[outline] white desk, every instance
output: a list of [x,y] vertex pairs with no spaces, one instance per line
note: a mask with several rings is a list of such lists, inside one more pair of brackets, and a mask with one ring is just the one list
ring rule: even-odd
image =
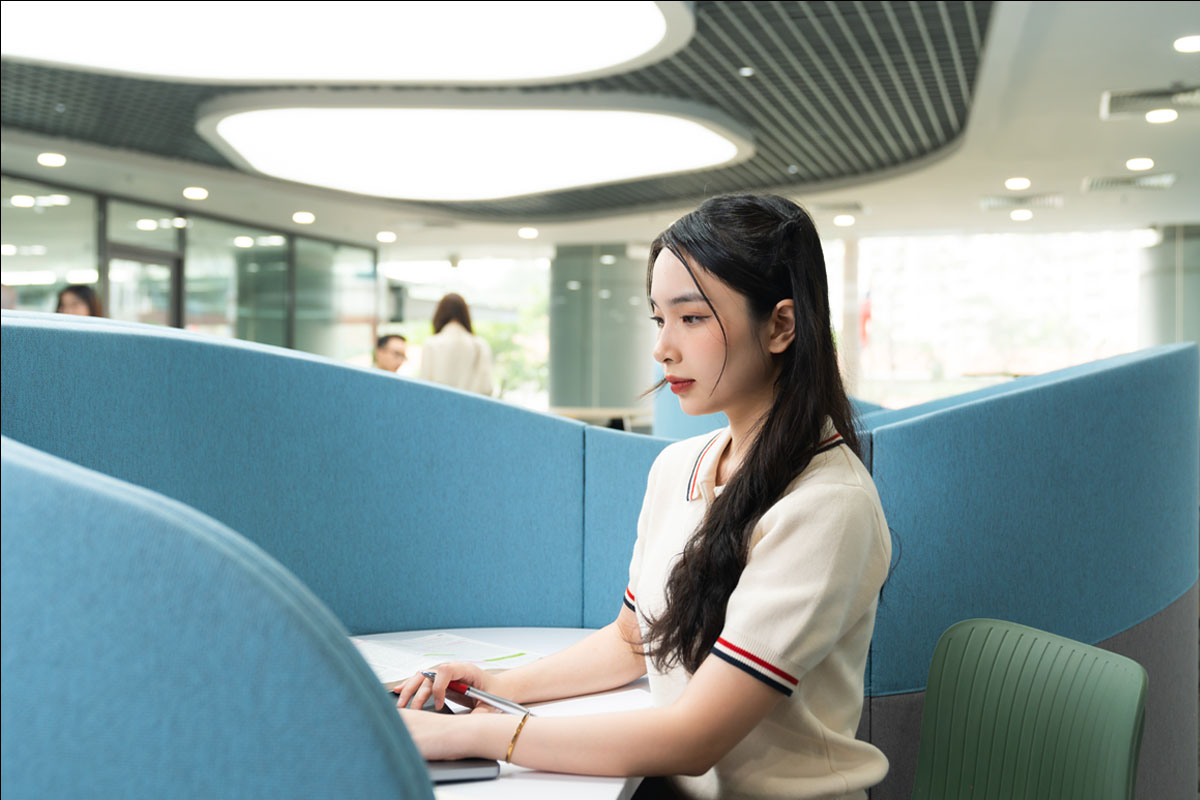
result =
[[[560,800],[564,798],[583,800],[628,800],[641,782],[640,778],[619,778],[574,775],[537,771],[501,762],[501,775],[497,780],[438,785],[434,791],[438,800],[467,800],[471,798],[519,798],[531,800]],[[453,634],[480,641],[548,655],[570,645],[591,633],[591,629],[555,628],[464,628],[447,630]],[[587,713],[602,713],[607,705],[609,711],[652,706],[647,681],[643,678],[620,690],[596,696],[588,704]],[[408,631],[406,632],[355,637],[371,641],[408,638],[437,631]],[[557,703],[530,704],[532,708],[550,710],[555,706],[576,701]]]

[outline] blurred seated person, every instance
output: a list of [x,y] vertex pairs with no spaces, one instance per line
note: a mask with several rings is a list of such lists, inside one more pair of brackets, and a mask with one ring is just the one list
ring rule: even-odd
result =
[[407,341],[405,337],[399,334],[387,334],[378,338],[374,356],[375,365],[379,368],[394,373],[407,362]]
[[98,294],[92,286],[81,284],[74,284],[67,286],[59,292],[56,309],[57,313],[87,316],[104,317],[101,301]]

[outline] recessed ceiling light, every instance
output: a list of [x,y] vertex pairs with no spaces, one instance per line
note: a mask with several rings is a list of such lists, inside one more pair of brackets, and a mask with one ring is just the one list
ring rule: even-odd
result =
[[376,234],[376,240],[381,243],[393,243],[397,241],[397,233],[390,231],[381,231]]
[[747,66],[743,66],[738,70],[738,74],[742,77],[751,77],[756,73],[753,67]]
[[176,217],[171,220],[173,228],[182,229],[188,227],[188,220],[183,217]]
[[1172,108],[1156,109],[1146,112],[1145,117],[1146,121],[1153,124],[1161,124],[1175,121],[1178,117],[1178,112]]
[[293,223],[302,224],[310,224],[314,223],[316,218],[314,213],[307,211],[297,211],[292,216]]
[[93,269],[76,269],[72,270],[68,270],[65,275],[67,283],[72,284],[93,284],[99,282],[99,274],[97,270]]
[[65,165],[67,160],[63,154],[52,152],[42,152],[37,157],[37,163],[46,167],[60,167]]
[[1028,189],[1031,187],[1031,180],[1025,177],[1012,177],[1005,180],[1004,183],[1005,188],[1014,191],[1020,191]]
[[833,225],[840,227],[848,227],[854,225],[855,221],[855,217],[853,215],[845,214],[837,215],[833,218]]
[[606,300],[612,298],[612,291],[609,289],[602,289],[598,291],[598,297],[602,300]]
[[1015,209],[1010,212],[1010,220],[1021,222],[1031,220],[1033,217],[1033,212],[1029,209]]
[[196,186],[190,186],[183,189],[182,192],[183,197],[190,200],[205,200],[209,195],[207,188]]
[[533,227],[522,227],[518,229],[517,234],[521,239],[535,239],[538,237],[539,233],[538,229]]
[[33,208],[36,204],[36,198],[29,195],[14,195],[10,197],[10,202],[13,207],[22,208]]
[[136,229],[145,232],[158,230],[159,226],[158,221],[147,218],[137,219],[135,225]]
[[1155,163],[1152,158],[1144,157],[1135,157],[1126,161],[1126,168],[1132,171],[1145,171],[1153,168]]
[[47,197],[52,205],[61,207],[70,205],[71,199],[69,195],[63,194],[52,194]]
[[[4,243],[6,244],[0,244],[0,255],[5,256],[15,256],[17,252],[17,247],[13,244]],[[5,280],[6,284],[9,281]]]
[[[206,4],[164,3],[148,16],[141,2],[72,3],[70,25],[57,24],[53,10],[40,3],[5,4],[4,31],[0,33],[4,58],[82,66],[91,70],[204,82],[278,83],[319,82],[462,84],[553,82],[624,72],[661,60],[688,43],[696,26],[689,2],[516,2],[494,3],[466,2],[406,3],[347,2],[336,3],[292,3],[282,15],[276,3]],[[220,59],[203,47],[179,47],[177,35],[183,29],[193,42],[222,42]],[[270,36],[270,57],[264,57],[263,35]],[[320,31],[321,47],[311,47],[313,32]]]
[[1174,45],[1175,50],[1182,53],[1195,53],[1200,52],[1200,35],[1188,35],[1175,40]]
[[606,254],[599,257],[599,263],[603,265],[614,265],[616,262],[616,256],[610,254]]
[[[197,131],[227,157],[244,168],[278,178],[372,196],[435,201],[491,200],[730,165],[753,155],[752,135],[720,112],[685,101],[577,93],[526,95],[466,95],[467,100],[488,105],[463,109],[464,95],[420,95],[423,108],[402,107],[415,101],[413,93],[359,92],[347,90],[317,100],[303,92],[249,93],[214,101],[200,110]],[[534,103],[540,107],[513,107],[518,103]],[[336,102],[347,107],[313,107]]]
[[581,289],[582,285],[580,281],[576,280],[568,280],[565,285],[566,289],[573,291],[577,291]]
[[253,247],[255,243],[253,237],[244,235],[242,236],[238,236],[233,239],[234,246],[240,248],[249,248]]

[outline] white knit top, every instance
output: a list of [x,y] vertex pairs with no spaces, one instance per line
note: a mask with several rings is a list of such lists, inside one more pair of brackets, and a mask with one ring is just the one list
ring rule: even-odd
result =
[[[865,798],[865,789],[881,781],[888,769],[887,758],[871,744],[854,739],[863,704],[864,674],[880,588],[889,570],[891,543],[882,508],[869,472],[829,424],[819,453],[754,527],[747,564],[727,606],[725,626],[710,655],[728,661],[786,696],[751,733],[703,776],[673,779],[686,795],[699,798]],[[661,614],[665,606],[664,589],[669,570],[720,488],[714,486],[716,466],[731,436],[727,429],[672,444],[661,453],[651,469],[624,601],[637,613],[645,634],[647,617]],[[656,705],[669,705],[681,695],[690,675],[680,666],[659,674],[647,658],[650,687]]]

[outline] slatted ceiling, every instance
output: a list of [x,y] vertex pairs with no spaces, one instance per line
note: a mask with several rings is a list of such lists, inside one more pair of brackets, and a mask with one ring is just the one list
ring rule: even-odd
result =
[[[904,2],[738,2],[719,0],[695,3],[696,34],[689,44],[670,58],[629,73],[586,81],[514,89],[466,87],[464,93],[618,92],[687,99],[718,109],[752,131],[757,154],[741,164],[694,173],[496,201],[416,204],[433,208],[448,208],[483,219],[584,216],[617,213],[637,207],[692,203],[718,192],[790,186],[800,193],[806,185],[864,175],[918,158],[949,143],[964,127],[993,2],[912,1]],[[4,125],[225,167],[230,164],[194,132],[195,108],[218,95],[276,87],[237,87],[168,83],[3,62],[0,115]],[[756,75],[743,79],[737,70],[750,65]]]

